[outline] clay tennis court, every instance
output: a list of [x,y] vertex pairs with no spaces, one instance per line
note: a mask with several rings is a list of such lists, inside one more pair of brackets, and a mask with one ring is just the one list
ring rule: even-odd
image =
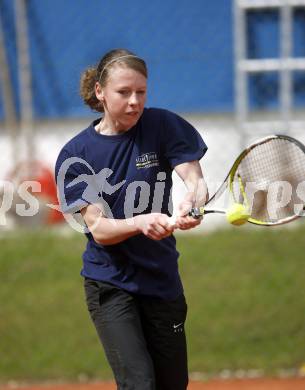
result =
[[[243,379],[221,380],[213,380],[205,382],[189,382],[188,390],[305,390],[305,377],[301,378],[270,379]],[[31,390],[116,390],[116,387],[114,383],[95,383],[91,384],[58,384],[54,385],[48,384],[43,385],[23,386],[12,385],[8,386],[0,387],[1,390],[10,390],[14,389]]]

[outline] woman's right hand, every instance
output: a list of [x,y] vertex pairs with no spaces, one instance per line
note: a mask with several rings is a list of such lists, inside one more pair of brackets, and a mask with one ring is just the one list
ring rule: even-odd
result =
[[175,227],[171,222],[169,217],[165,214],[157,213],[152,213],[148,214],[142,214],[137,216],[133,218],[136,226],[139,231],[149,238],[155,240],[160,240],[171,235],[174,231]]

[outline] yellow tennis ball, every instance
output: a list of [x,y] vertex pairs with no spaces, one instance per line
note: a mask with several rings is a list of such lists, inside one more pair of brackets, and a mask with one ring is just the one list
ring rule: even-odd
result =
[[236,203],[235,203],[227,210],[226,215],[226,217],[229,223],[238,226],[245,224],[250,216],[248,208],[242,204]]

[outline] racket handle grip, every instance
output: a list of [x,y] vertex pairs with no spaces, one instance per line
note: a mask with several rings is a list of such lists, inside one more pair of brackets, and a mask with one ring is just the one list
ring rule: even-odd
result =
[[204,207],[195,207],[190,210],[188,215],[196,219],[198,219],[204,215],[205,214],[205,210]]

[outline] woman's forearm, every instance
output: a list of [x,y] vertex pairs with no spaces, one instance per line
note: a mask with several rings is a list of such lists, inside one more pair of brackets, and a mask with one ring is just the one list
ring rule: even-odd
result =
[[152,213],[140,215],[131,218],[123,219],[116,219],[106,218],[103,214],[99,206],[95,205],[90,205],[80,211],[89,230],[92,234],[95,241],[103,245],[114,245],[138,234],[142,233],[149,238],[156,240],[160,240],[172,234],[174,228],[170,221],[169,217],[167,215],[158,213]]
[[117,219],[99,218],[95,223],[91,225],[90,230],[96,242],[97,242],[103,245],[111,245],[116,244],[125,240],[140,233],[140,231],[136,225],[134,218],[124,219]]

